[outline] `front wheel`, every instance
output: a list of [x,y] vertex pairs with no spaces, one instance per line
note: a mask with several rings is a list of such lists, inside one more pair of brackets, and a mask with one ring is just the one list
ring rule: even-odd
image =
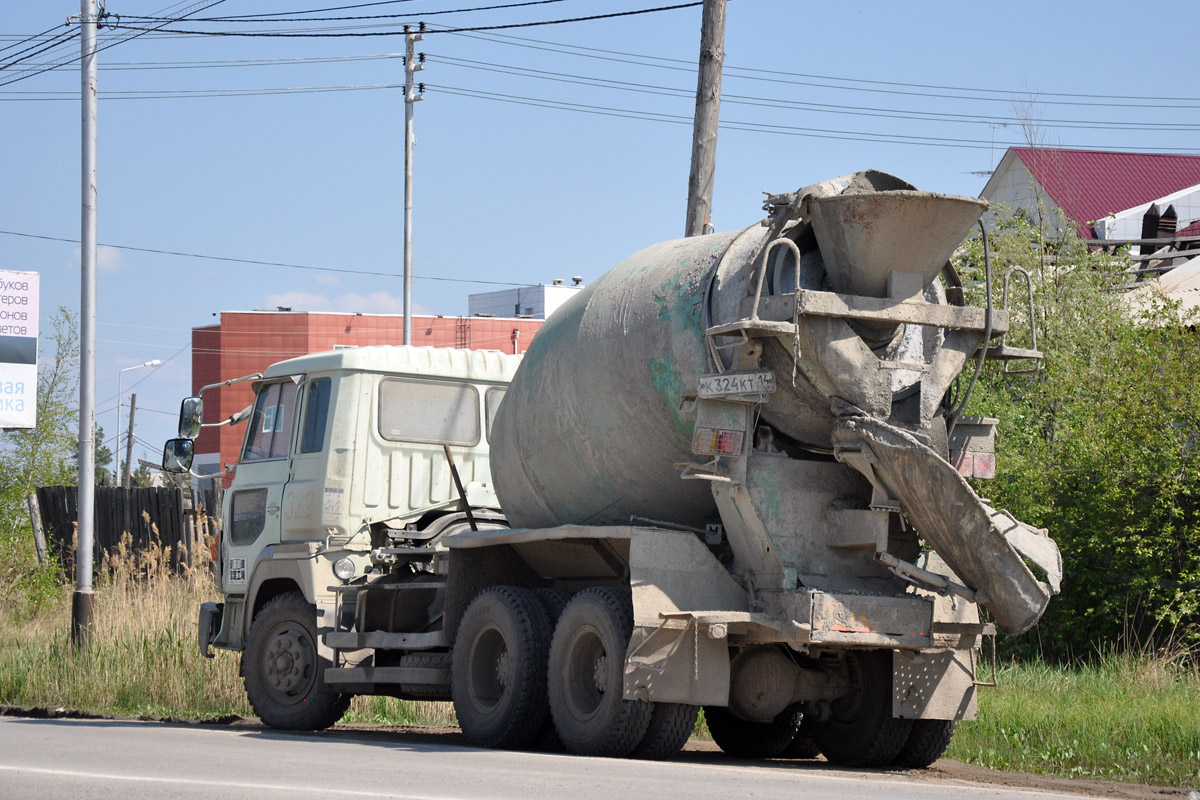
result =
[[296,591],[274,597],[262,609],[252,623],[242,663],[245,687],[249,701],[255,712],[266,725],[281,730],[320,730],[335,724],[348,708],[351,696],[326,689],[323,670],[332,666],[329,660],[319,655],[317,643],[315,607]]

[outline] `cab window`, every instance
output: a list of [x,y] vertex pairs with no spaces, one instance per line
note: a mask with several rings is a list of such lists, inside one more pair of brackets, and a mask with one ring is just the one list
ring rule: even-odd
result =
[[266,514],[267,488],[254,489],[234,492],[231,505],[231,538],[233,544],[240,545],[252,543],[261,533],[265,525]]
[[492,429],[496,413],[506,393],[506,389],[502,387],[492,387],[487,390],[485,394],[486,426],[486,434],[489,441],[491,440]]
[[331,389],[331,378],[325,377],[307,382],[304,416],[300,449],[300,453],[316,453],[323,450]]
[[242,462],[283,458],[288,455],[292,428],[292,419],[296,398],[296,385],[290,381],[263,386],[259,391],[251,417]]
[[441,382],[413,379],[387,378],[380,382],[379,430],[382,437],[394,441],[441,443],[471,446],[480,442],[480,397],[475,387],[468,384]]

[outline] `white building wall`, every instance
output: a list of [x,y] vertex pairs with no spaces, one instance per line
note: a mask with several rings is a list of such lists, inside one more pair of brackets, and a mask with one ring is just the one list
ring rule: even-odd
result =
[[1106,239],[1136,239],[1141,237],[1143,218],[1152,204],[1156,205],[1161,214],[1173,205],[1177,216],[1176,231],[1185,228],[1200,218],[1200,185],[1196,185],[1145,204],[1119,212],[1103,220],[1098,220],[1095,227],[1099,236]]
[[512,317],[527,316],[537,319],[545,319],[581,289],[583,285],[537,285],[468,295],[468,312],[469,316],[488,315],[499,317]]
[[1058,205],[1044,192],[1019,157],[1009,149],[979,196],[992,206],[984,217],[985,226],[991,232],[996,230],[997,211],[996,206],[1005,205],[1011,214],[1023,209],[1031,219],[1036,220],[1040,202],[1045,215],[1044,223],[1055,229],[1060,228],[1065,220],[1065,216]]

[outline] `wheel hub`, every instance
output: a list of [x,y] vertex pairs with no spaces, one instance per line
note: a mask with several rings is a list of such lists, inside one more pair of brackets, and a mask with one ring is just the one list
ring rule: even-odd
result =
[[509,654],[506,650],[498,656],[496,660],[496,681],[502,689],[508,688],[509,682]]
[[604,693],[607,685],[608,677],[608,660],[606,655],[600,655],[595,662],[593,672],[593,677],[596,687],[599,692]]
[[309,648],[305,646],[301,633],[293,629],[288,629],[278,634],[271,642],[265,656],[265,674],[270,684],[278,691],[285,694],[293,694],[302,689],[311,673],[313,664]]

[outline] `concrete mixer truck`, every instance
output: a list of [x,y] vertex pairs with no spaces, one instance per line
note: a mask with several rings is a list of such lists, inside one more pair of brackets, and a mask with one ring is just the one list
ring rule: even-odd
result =
[[[988,305],[971,307],[949,258],[986,209],[982,200],[923,192],[885,173],[867,171],[767,197],[767,219],[744,230],[666,242],[635,253],[578,294],[548,320],[515,370],[490,375],[495,388],[512,378],[495,414],[471,407],[490,453],[490,472],[474,466],[476,478],[494,487],[498,509],[460,489],[410,507],[355,510],[346,521],[330,516],[330,481],[305,543],[262,545],[240,587],[200,612],[200,648],[244,649],[243,672],[256,710],[277,727],[320,727],[336,721],[352,693],[451,699],[467,740],[490,747],[560,747],[585,755],[667,758],[684,746],[702,708],[712,737],[726,752],[743,757],[824,757],[842,765],[924,767],[941,755],[959,720],[974,718],[982,643],[995,633],[1020,634],[1035,625],[1061,582],[1061,559],[1051,538],[979,497],[965,478],[992,476],[994,420],[961,416],[970,382],[986,358],[1038,358],[1036,350],[1008,346],[1009,310]],[[415,481],[406,456],[381,454],[370,469],[367,458],[329,462],[350,505],[364,492],[401,497]],[[377,439],[382,394],[350,371],[332,377],[360,381],[339,396],[362,437]],[[442,370],[424,381],[478,384],[484,375]],[[187,451],[183,438],[168,444],[168,454]]]

